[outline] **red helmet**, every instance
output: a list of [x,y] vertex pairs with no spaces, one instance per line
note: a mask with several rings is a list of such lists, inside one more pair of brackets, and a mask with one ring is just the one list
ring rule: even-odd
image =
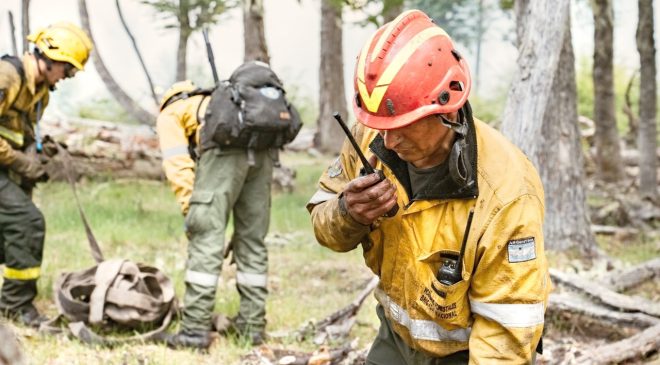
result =
[[403,127],[431,114],[449,113],[459,110],[467,100],[471,85],[471,79],[467,63],[454,48],[454,44],[448,34],[434,23],[426,14],[418,10],[410,10],[401,14],[394,20],[378,29],[365,45],[359,56],[355,71],[354,84],[356,94],[353,104],[354,112],[359,122],[373,129],[385,130]]

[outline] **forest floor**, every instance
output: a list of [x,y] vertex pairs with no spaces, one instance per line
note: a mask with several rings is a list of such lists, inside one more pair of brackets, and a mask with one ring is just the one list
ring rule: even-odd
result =
[[[282,155],[284,165],[296,168],[296,189],[291,193],[275,193],[273,197],[270,232],[267,238],[269,249],[269,295],[267,305],[268,332],[279,336],[267,344],[272,347],[311,352],[319,348],[310,340],[298,342],[292,334],[303,325],[323,318],[350,303],[372,276],[364,264],[360,250],[339,254],[322,247],[315,242],[305,204],[316,189],[316,181],[331,159],[299,153]],[[179,298],[184,292],[183,272],[185,264],[187,242],[183,229],[183,221],[173,195],[165,182],[141,180],[107,180],[103,181],[81,181],[79,193],[89,220],[107,258],[123,258],[155,265],[172,278]],[[18,335],[22,350],[31,364],[237,364],[254,350],[241,338],[220,336],[207,354],[184,350],[172,350],[161,345],[142,343],[118,346],[112,349],[90,346],[65,336],[48,335],[9,323],[9,327]],[[53,284],[60,273],[80,270],[94,265],[70,189],[65,183],[48,183],[35,193],[35,200],[43,211],[47,222],[47,234],[37,306],[51,318],[58,314],[53,299]],[[603,251],[625,263],[632,264],[660,256],[658,240],[641,237],[602,236],[597,239]],[[549,321],[546,332],[547,346],[572,340],[577,346],[601,340],[586,328],[577,328],[556,318]],[[370,295],[359,312],[356,324],[351,332],[351,339],[357,339],[355,346],[359,349],[367,348],[375,336],[379,325],[374,309],[377,302]],[[238,312],[239,298],[235,288],[235,266],[226,261],[218,291],[215,311],[232,316]],[[579,257],[550,253],[552,266],[563,268],[583,266]],[[660,285],[657,281],[635,289],[635,294],[660,301]],[[552,357],[558,354],[551,352],[538,358],[541,364],[555,364]],[[656,355],[648,361],[660,361]],[[177,330],[177,325],[173,324],[171,330]]]

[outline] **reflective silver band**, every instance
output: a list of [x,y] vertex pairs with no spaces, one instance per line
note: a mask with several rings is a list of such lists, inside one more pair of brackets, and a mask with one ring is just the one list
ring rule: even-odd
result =
[[470,304],[472,312],[486,318],[499,323],[506,328],[511,328],[532,327],[544,323],[544,306],[542,302],[531,304],[501,304],[487,303],[471,300]]
[[458,329],[454,330],[446,330],[436,322],[428,320],[412,319],[407,311],[395,302],[381,289],[377,288],[375,292],[376,298],[384,308],[386,313],[390,319],[407,328],[414,339],[433,341],[445,341],[468,342],[470,334],[471,328]]
[[177,146],[165,149],[162,150],[162,159],[165,160],[176,156],[185,155],[189,155],[188,145],[179,145],[181,146]]
[[237,274],[237,284],[248,286],[259,287],[263,287],[263,288],[267,287],[267,274],[259,274],[242,272],[238,271]]
[[24,137],[22,133],[19,133],[5,127],[1,126],[0,127],[0,137],[3,137],[11,141],[17,145],[22,146],[24,142]]
[[318,189],[315,193],[310,199],[311,200],[307,204],[315,205],[337,197],[336,193],[329,192],[322,189]]
[[189,283],[209,287],[213,287],[217,286],[217,283],[220,276],[211,274],[199,272],[188,270],[186,272],[185,281]]

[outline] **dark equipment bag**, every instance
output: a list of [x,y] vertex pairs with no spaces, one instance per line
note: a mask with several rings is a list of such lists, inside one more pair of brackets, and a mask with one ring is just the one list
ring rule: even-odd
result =
[[[161,335],[176,315],[178,307],[173,284],[161,271],[154,267],[121,259],[105,260],[94,267],[76,272],[63,273],[54,284],[55,300],[59,313],[67,320],[69,329],[74,336],[85,343],[109,346],[134,341],[160,340]],[[107,337],[97,331],[99,326],[109,329],[122,330],[132,330],[139,333],[128,337]],[[62,319],[58,317],[49,323],[42,325],[42,330],[57,332],[57,323]]]
[[267,64],[257,61],[252,61],[244,64],[234,71],[229,80],[218,85],[212,95],[205,116],[201,136],[202,151],[215,146],[224,147],[238,147],[256,150],[279,148],[292,141],[301,129],[302,123],[296,108],[287,101],[282,82]]

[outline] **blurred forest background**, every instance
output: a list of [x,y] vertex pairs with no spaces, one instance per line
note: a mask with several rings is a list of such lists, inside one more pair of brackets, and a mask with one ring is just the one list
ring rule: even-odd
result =
[[[537,359],[544,364],[659,363],[660,335],[660,201],[658,197],[657,65],[656,43],[658,4],[650,0],[454,0],[59,0],[4,0],[0,5],[0,52],[19,54],[27,49],[26,33],[61,19],[82,25],[95,41],[95,51],[85,71],[57,86],[43,120],[44,131],[69,145],[81,177],[81,197],[106,254],[156,264],[175,280],[178,295],[183,293],[183,270],[186,242],[178,209],[162,175],[154,122],[160,95],[173,81],[191,79],[204,88],[213,84],[201,32],[208,28],[221,80],[245,60],[260,59],[269,62],[284,81],[290,99],[300,110],[306,125],[298,138],[282,153],[283,168],[277,171],[269,243],[271,251],[268,317],[274,345],[267,349],[252,349],[236,338],[221,338],[208,356],[146,344],[95,350],[63,337],[41,337],[30,329],[13,326],[26,357],[35,363],[63,364],[76,363],[158,364],[181,363],[281,363],[286,356],[329,358],[316,364],[359,364],[378,328],[373,299],[368,297],[354,324],[339,336],[295,336],[305,327],[350,304],[370,279],[359,252],[339,255],[317,246],[303,205],[315,190],[316,179],[335,156],[344,137],[330,116],[334,110],[350,118],[354,62],[360,48],[374,30],[408,8],[423,9],[454,38],[460,52],[470,61],[475,86],[470,99],[476,117],[500,129],[530,157],[542,176],[546,193],[545,238],[556,288],[549,301],[544,354]],[[57,313],[52,300],[52,285],[58,274],[91,266],[83,231],[67,186],[53,181],[39,189],[35,197],[46,216],[48,230],[38,305],[50,315]],[[233,315],[238,307],[231,264],[226,264],[216,310]]]

